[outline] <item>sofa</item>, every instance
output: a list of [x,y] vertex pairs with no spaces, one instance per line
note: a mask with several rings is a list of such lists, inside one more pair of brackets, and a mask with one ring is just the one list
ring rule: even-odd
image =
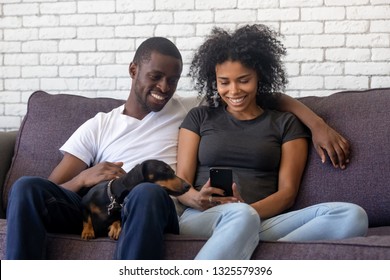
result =
[[[306,242],[260,242],[253,254],[252,259],[280,260],[285,259],[349,259],[390,259],[390,99],[390,88],[338,92],[324,97],[304,97],[299,99],[324,119],[330,125],[345,136],[351,143],[351,161],[345,170],[336,169],[331,164],[329,159],[323,164],[313,147],[310,148],[308,160],[298,197],[292,209],[299,209],[319,202],[340,201],[356,203],[365,209],[369,218],[369,230],[367,236],[334,241],[323,240]],[[14,181],[22,175],[35,175],[46,177],[62,158],[59,148],[77,127],[100,111],[109,111],[125,101],[108,98],[88,98],[75,95],[62,94],[52,95],[40,90],[32,94],[28,102],[28,109],[19,131],[0,132],[0,184],[1,188],[0,211],[0,258],[4,260],[7,222],[5,218],[8,195]],[[117,242],[104,237],[86,241],[81,239],[79,235],[59,234],[48,234],[47,243],[47,259],[91,259],[96,260],[111,259]],[[206,240],[200,237],[168,234],[165,238],[165,259],[193,259]]]

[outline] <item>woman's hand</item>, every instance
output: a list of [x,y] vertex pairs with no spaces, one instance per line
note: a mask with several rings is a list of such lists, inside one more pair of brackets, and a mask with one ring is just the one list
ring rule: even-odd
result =
[[241,196],[240,194],[237,186],[236,183],[233,183],[232,188],[233,192],[233,196],[239,201],[237,202],[245,202]]
[[324,150],[326,151],[334,167],[339,167],[344,170],[349,162],[350,156],[350,145],[348,141],[342,136],[323,121],[317,124],[316,126],[311,129],[313,145],[321,159],[324,164],[326,160],[326,156]]
[[203,211],[220,204],[236,202],[241,202],[237,197],[224,197],[223,195],[224,191],[222,189],[211,187],[209,179],[199,192],[192,187],[188,192],[183,195],[178,197],[179,201],[183,204],[198,210]]

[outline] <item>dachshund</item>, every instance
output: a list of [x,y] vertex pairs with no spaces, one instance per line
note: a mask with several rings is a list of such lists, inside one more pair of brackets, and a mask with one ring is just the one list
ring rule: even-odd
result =
[[149,182],[157,184],[166,190],[169,195],[178,196],[183,194],[190,189],[190,185],[182,179],[176,176],[175,171],[165,162],[158,160],[147,160],[138,164],[126,174],[116,179],[100,183],[90,189],[82,198],[83,228],[81,235],[82,239],[92,239],[96,237],[108,235],[111,239],[117,240],[121,231],[121,209],[125,198],[134,187],[143,182]]

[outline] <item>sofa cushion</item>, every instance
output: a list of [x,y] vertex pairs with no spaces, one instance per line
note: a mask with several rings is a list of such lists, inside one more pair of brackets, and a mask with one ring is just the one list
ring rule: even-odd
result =
[[107,112],[116,107],[124,103],[124,100],[119,100],[108,98],[89,98],[73,95],[62,94],[56,95],[52,95],[42,91],[36,91],[29,97],[27,113],[21,125],[16,143],[14,157],[5,182],[5,188],[3,194],[3,205],[6,207],[9,190],[15,180],[24,175],[33,175],[47,177],[63,157],[59,150],[62,145],[80,125],[100,111]]
[[[370,229],[368,237],[358,237],[335,241],[288,242],[279,242],[263,241],[259,243],[252,256],[252,259],[263,259],[267,260],[276,259],[296,259],[300,260],[305,259],[309,260],[318,259],[345,259],[350,260],[354,259],[373,260],[373,259],[386,260],[390,259],[390,227],[383,227],[380,234],[376,231]],[[61,260],[111,260],[116,247],[116,241],[112,240],[107,237],[94,239],[86,241],[81,239],[79,235],[59,234],[49,234],[47,240],[47,258]],[[193,236],[166,234],[165,237],[165,259],[172,260],[186,260],[193,259],[205,243],[207,239]],[[5,255],[6,229],[7,227],[6,220],[0,219],[0,259],[4,259]]]
[[368,212],[370,226],[381,226],[390,225],[390,131],[390,88],[385,89],[375,89],[364,91],[353,91],[336,93],[326,97],[304,97],[300,100],[323,118],[327,123],[345,136],[351,142],[351,162],[345,170],[335,169],[328,160],[326,164],[322,164],[314,148],[311,149],[307,166],[299,194],[294,209],[301,208],[316,203],[327,201],[338,201],[353,202],[363,207]]

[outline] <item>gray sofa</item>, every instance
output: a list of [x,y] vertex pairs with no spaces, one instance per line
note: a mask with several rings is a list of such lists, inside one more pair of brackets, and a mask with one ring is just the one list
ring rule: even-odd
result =
[[[374,89],[365,91],[352,91],[336,93],[326,97],[307,97],[299,99],[307,105],[350,140],[352,147],[351,163],[345,171],[333,168],[329,162],[322,164],[314,149],[310,150],[308,162],[299,195],[293,208],[298,209],[316,203],[328,201],[343,201],[357,203],[368,212],[370,227],[368,236],[336,241],[292,242],[261,242],[253,254],[254,259],[390,259],[390,109],[390,89]],[[71,95],[51,95],[38,90],[31,97],[28,104],[28,111],[18,132],[0,132],[0,182],[2,199],[0,201],[0,258],[4,259],[7,222],[5,216],[8,194],[13,182],[22,175],[37,175],[46,177],[62,157],[58,149],[76,128],[99,111],[108,111],[125,101],[106,98],[98,98],[94,99]],[[81,240],[78,235],[48,234],[47,257],[51,259],[111,259],[116,243],[108,238],[100,238],[88,241]],[[193,259],[206,240],[195,236],[166,235],[166,259]]]

